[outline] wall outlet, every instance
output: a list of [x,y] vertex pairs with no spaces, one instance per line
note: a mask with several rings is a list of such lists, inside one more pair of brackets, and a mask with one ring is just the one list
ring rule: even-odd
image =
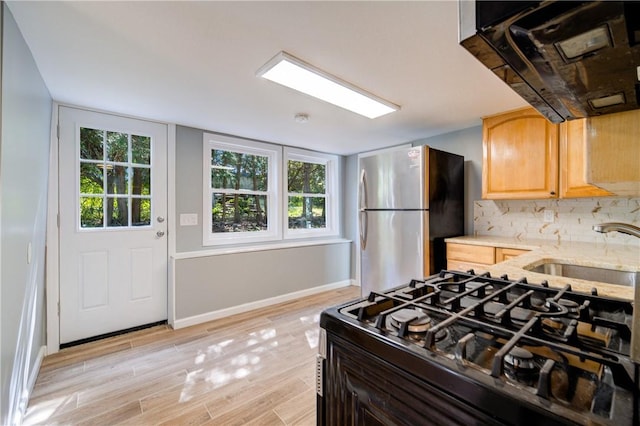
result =
[[544,223],[553,223],[555,219],[555,212],[552,210],[544,210],[544,217],[543,219]]
[[196,214],[180,214],[180,226],[194,226],[198,225],[198,215]]

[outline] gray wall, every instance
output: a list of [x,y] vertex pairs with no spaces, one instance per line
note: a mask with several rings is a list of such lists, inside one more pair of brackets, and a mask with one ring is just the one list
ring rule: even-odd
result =
[[[175,161],[176,177],[175,182],[176,192],[175,196],[176,204],[176,251],[179,253],[183,252],[203,250],[209,248],[202,245],[202,226],[203,222],[202,213],[203,175],[202,177],[203,131],[183,126],[176,126],[176,156]],[[198,215],[198,226],[179,226],[179,218],[181,213],[194,213]]]
[[[27,387],[40,348],[45,345],[44,264],[51,111],[52,100],[25,42],[7,6],[3,4],[2,49],[2,127],[0,139],[0,191],[1,201],[0,222],[1,244],[0,250],[1,350],[1,370],[2,388],[0,406],[0,424],[12,424],[9,408],[14,408],[22,391]],[[33,249],[31,263],[26,262],[29,243]]]
[[209,256],[201,258],[177,259],[175,265],[175,276],[181,278],[176,286],[176,319],[182,319],[210,312],[313,288],[317,286],[349,280],[350,256],[350,243],[339,244],[323,245],[225,255]]
[[[350,279],[351,256],[350,243],[342,243],[317,246],[306,246],[289,249],[268,250],[176,259],[174,272],[175,282],[176,319],[182,319],[244,304]],[[202,245],[202,210],[203,180],[202,176],[203,130],[180,126],[176,126],[176,156],[175,160],[176,180],[176,253],[195,252],[214,249]],[[194,213],[198,215],[198,226],[179,226],[179,216],[184,213]],[[345,166],[342,158],[339,173],[341,182]],[[345,214],[341,213],[341,232],[344,228]]]
[[350,278],[356,279],[356,270],[357,266],[356,261],[358,253],[357,252],[359,245],[357,244],[359,236],[358,225],[358,202],[357,198],[358,180],[358,154],[346,157],[345,164],[345,170],[343,184],[344,188],[343,193],[343,202],[345,217],[343,221],[344,225],[344,236],[353,242],[351,246],[351,257]]

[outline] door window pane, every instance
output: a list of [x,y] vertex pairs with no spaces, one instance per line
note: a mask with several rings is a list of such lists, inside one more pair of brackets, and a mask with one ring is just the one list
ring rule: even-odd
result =
[[103,227],[103,197],[80,197],[80,224],[81,228],[99,228]]
[[151,178],[150,174],[151,170],[148,168],[132,167],[133,176],[132,177],[132,195],[150,195],[151,183]]
[[121,197],[113,198],[109,197],[107,200],[107,220],[106,227],[122,227],[129,226],[128,219],[128,197]]
[[326,166],[323,164],[310,163],[300,161],[288,160],[288,192],[314,194],[325,194],[325,172]]
[[80,194],[104,194],[103,181],[103,164],[87,163],[80,163]]
[[107,156],[106,160],[114,162],[128,162],[128,136],[126,133],[112,132],[107,132]]
[[103,160],[104,153],[103,148],[104,131],[95,129],[85,128],[80,128],[80,159],[99,160]]
[[150,165],[151,153],[151,141],[150,137],[134,135],[131,136],[132,154],[132,162],[136,164],[141,164]]
[[131,201],[131,213],[132,221],[131,226],[147,226],[151,224],[151,200],[149,199],[133,198]]
[[267,230],[267,196],[263,195],[214,193],[212,197],[212,232],[216,233],[225,232],[250,232]]
[[288,225],[289,229],[299,229],[326,228],[326,199],[323,197],[289,196],[288,201]]
[[107,166],[107,194],[113,194],[126,195],[129,193],[128,188],[128,168],[123,166]]

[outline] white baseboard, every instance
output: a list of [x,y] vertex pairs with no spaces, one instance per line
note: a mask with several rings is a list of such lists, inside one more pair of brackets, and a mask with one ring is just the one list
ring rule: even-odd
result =
[[27,384],[26,393],[21,393],[17,395],[17,399],[11,402],[11,403],[15,404],[13,408],[13,414],[9,414],[17,424],[21,424],[26,414],[27,407],[37,379],[42,362],[47,351],[47,346],[42,345],[39,350],[32,369],[29,373]]
[[29,396],[32,394],[39,372],[42,362],[44,358],[47,353],[47,346],[41,346],[40,348],[32,370],[31,371],[29,376],[28,385],[27,383]]
[[178,329],[238,314],[280,303],[303,297],[312,295],[331,290],[349,286],[354,284],[354,280],[345,280],[338,282],[324,285],[294,292],[257,301],[247,303],[202,314],[181,319],[176,319],[173,324],[173,329]]

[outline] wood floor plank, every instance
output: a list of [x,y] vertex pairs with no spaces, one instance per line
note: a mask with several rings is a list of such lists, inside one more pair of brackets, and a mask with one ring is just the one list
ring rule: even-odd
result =
[[310,415],[315,415],[316,394],[315,389],[310,389],[304,392],[303,392],[291,399],[287,400],[273,408],[273,410],[284,423],[288,425],[298,424],[306,417]]
[[198,426],[204,424],[211,420],[210,414],[204,405],[198,405],[190,409],[179,414],[159,424],[165,426],[179,425],[184,426]]
[[30,400],[24,425],[85,425],[224,425],[243,424],[266,425],[315,425],[315,358],[317,347],[319,313],[324,309],[359,297],[359,287],[347,287],[177,330],[162,325],[66,349],[45,359]]
[[[283,381],[279,386],[276,386],[266,393],[256,396],[239,407],[225,412],[217,416],[215,412],[211,412],[213,421],[221,425],[236,426],[241,426],[260,417],[274,406],[294,397],[308,389],[306,385],[298,379]],[[208,404],[208,407],[212,411]]]
[[264,425],[273,426],[287,425],[278,416],[276,413],[270,410],[264,414],[256,418],[245,423],[245,426],[266,426]]
[[117,424],[123,421],[137,416],[141,414],[141,409],[138,401],[132,401],[121,406],[101,413],[98,415],[76,423],[77,426],[95,426],[112,425]]

